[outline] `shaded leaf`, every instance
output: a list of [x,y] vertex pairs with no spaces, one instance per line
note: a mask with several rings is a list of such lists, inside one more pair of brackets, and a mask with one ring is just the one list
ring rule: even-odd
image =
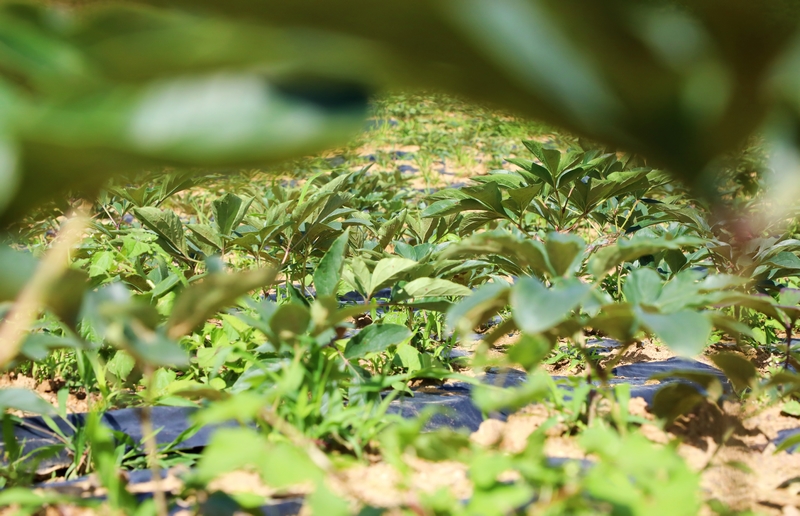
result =
[[311,319],[311,313],[306,307],[299,304],[291,303],[279,305],[269,320],[269,326],[273,334],[280,340],[287,341],[303,334],[308,330]]
[[676,382],[667,384],[658,390],[654,396],[651,406],[651,411],[658,417],[671,421],[680,416],[689,412],[696,406],[701,403],[705,402],[705,397],[694,387],[685,383]]
[[344,233],[337,238],[323,257],[313,275],[313,282],[317,292],[318,296],[331,296],[336,294],[338,284],[341,277],[342,269],[344,265],[344,259],[349,239],[349,231],[345,229]]
[[722,352],[712,355],[710,358],[713,363],[723,371],[734,387],[738,391],[748,388],[752,388],[757,380],[758,376],[757,370],[753,364],[745,358],[738,354],[727,352]]
[[454,331],[463,336],[468,334],[475,328],[487,321],[498,312],[506,307],[511,290],[510,286],[499,283],[487,283],[476,289],[473,293],[456,304],[447,312],[446,325],[449,331]]
[[248,198],[245,200],[229,192],[222,197],[214,200],[212,203],[212,212],[214,217],[214,221],[220,234],[227,236],[231,235],[232,231],[236,228],[244,217],[254,198]]

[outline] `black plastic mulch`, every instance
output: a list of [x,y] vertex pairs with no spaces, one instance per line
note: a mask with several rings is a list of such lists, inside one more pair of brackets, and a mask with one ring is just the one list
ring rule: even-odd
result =
[[[413,397],[404,397],[393,401],[388,411],[406,418],[416,417],[432,407],[439,409],[427,422],[425,429],[448,428],[475,431],[486,418],[471,400],[472,385],[457,381],[435,389],[416,391]],[[688,382],[681,378],[661,378],[661,384],[647,385],[648,380],[654,375],[680,371],[704,372],[716,375],[726,389],[730,388],[728,381],[720,371],[694,360],[673,358],[665,361],[639,363],[621,366],[614,369],[611,384],[625,383],[629,385],[631,397],[642,397],[649,404],[660,387],[669,382]],[[151,414],[154,429],[160,429],[156,438],[159,444],[173,443],[182,434],[192,428],[191,417],[197,409],[186,407],[152,407]],[[40,417],[29,417],[14,429],[15,436],[26,452],[60,443]],[[112,429],[128,436],[134,442],[141,443],[140,409],[122,409],[108,412],[102,416],[102,422]],[[218,426],[208,426],[193,430],[191,434],[171,447],[175,451],[198,450],[207,445]],[[525,372],[513,370],[490,370],[481,377],[481,381],[495,385],[514,386],[526,381]],[[265,506],[262,512],[271,516],[285,516],[297,514],[302,504],[302,500],[292,499]],[[236,512],[235,503],[221,494],[211,500],[213,507],[200,508],[202,514],[227,514],[223,507],[231,507],[230,515]],[[48,458],[39,465],[41,470],[61,466],[66,467],[73,462],[68,453],[64,451],[55,456]],[[137,471],[129,473],[129,484],[150,481],[150,471]],[[73,426],[80,427],[86,420],[86,414],[73,414],[68,417]],[[781,431],[775,445],[800,432],[799,428]],[[56,422],[68,437],[72,429],[63,421]],[[47,485],[62,486],[86,481],[80,479],[70,482]],[[493,418],[504,419],[508,414],[491,414]],[[798,451],[797,445],[788,451]],[[553,458],[555,464],[560,458]]]

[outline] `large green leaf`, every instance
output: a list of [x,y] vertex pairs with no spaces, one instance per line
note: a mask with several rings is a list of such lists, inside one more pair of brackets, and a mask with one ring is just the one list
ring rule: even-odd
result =
[[220,233],[216,229],[209,225],[205,224],[187,224],[186,226],[192,233],[194,237],[202,243],[218,250],[220,250],[223,245]]
[[749,360],[738,354],[727,352],[721,352],[711,356],[711,361],[720,368],[731,382],[736,390],[740,391],[747,388],[753,388],[758,378],[758,373],[755,367]]
[[672,239],[662,238],[658,239],[637,237],[629,239],[620,239],[614,245],[602,248],[595,254],[590,263],[589,268],[590,272],[598,278],[621,263],[635,260],[643,256],[654,254],[660,251],[685,247],[699,247],[705,245],[706,241],[697,237],[682,236]]
[[591,286],[576,280],[563,283],[548,289],[537,279],[528,277],[519,279],[512,289],[510,299],[513,317],[519,328],[524,332],[533,334],[545,331],[557,325],[569,317],[571,313],[587,296],[591,290]]
[[399,276],[410,269],[418,265],[416,261],[403,258],[386,258],[379,261],[376,265],[372,273],[368,289],[366,293],[370,297],[381,288],[385,287]]
[[581,237],[573,234],[565,234],[553,232],[548,234],[545,243],[545,247],[553,275],[558,276],[576,272],[580,265],[585,247],[585,242]]
[[439,255],[441,260],[468,257],[473,257],[477,255],[498,255],[510,260],[522,269],[529,268],[538,274],[549,274],[551,269],[544,245],[537,241],[514,236],[505,231],[496,230],[478,233],[457,243],[451,244]]
[[323,257],[313,275],[314,284],[318,296],[330,296],[336,294],[337,286],[341,277],[344,261],[345,253],[349,239],[349,231],[345,229],[345,232],[336,239]]
[[419,278],[404,285],[403,289],[409,297],[430,297],[453,296],[469,296],[472,292],[470,289],[462,285],[440,278]]
[[503,217],[507,216],[506,212],[502,204],[502,195],[496,183],[492,182],[488,182],[479,186],[462,188],[461,191],[479,202],[487,209]]
[[292,303],[287,303],[279,306],[269,320],[269,327],[274,335],[281,340],[289,340],[298,337],[308,330],[311,319],[310,311],[304,306]]
[[189,354],[173,340],[160,331],[143,333],[135,330],[126,325],[125,329],[127,349],[139,361],[158,367],[171,367],[184,368],[189,365]]
[[212,202],[212,212],[215,220],[214,221],[220,234],[227,236],[236,228],[244,217],[254,198],[248,198],[245,200],[231,193],[226,193],[223,197],[216,199]]
[[707,315],[689,310],[684,310],[668,314],[652,313],[639,311],[639,317],[644,325],[649,329],[672,350],[678,354],[689,357],[698,355],[708,346],[712,328],[711,320]]
[[412,333],[409,329],[404,326],[393,324],[375,324],[366,327],[348,341],[344,353],[345,358],[350,359],[355,359],[364,357],[369,353],[376,353],[384,351],[391,346],[399,344],[411,337]]
[[[421,0],[303,0],[296,2],[233,0],[226,2],[171,0],[166,10],[162,0],[148,0],[159,9],[140,5],[101,5],[89,11],[52,10],[48,6],[5,4],[0,11],[0,28],[9,51],[0,56],[5,78],[3,101],[4,137],[18,152],[19,187],[2,219],[9,222],[38,202],[77,187],[95,192],[109,174],[165,164],[218,166],[268,161],[301,155],[339,143],[361,127],[366,110],[366,90],[377,85],[442,89],[502,106],[640,154],[671,169],[690,184],[707,184],[707,165],[723,153],[736,147],[775,108],[796,117],[799,111],[796,65],[800,52],[790,47],[800,18],[796,2],[777,0],[723,5],[719,1],[678,2],[665,13],[660,2],[552,2],[544,0],[450,0],[444,3]],[[553,150],[540,148],[536,151],[544,167],[563,174],[571,161]],[[4,185],[14,185],[13,171],[2,180]],[[599,194],[622,194],[612,188]],[[49,23],[55,15],[64,23]],[[255,70],[267,72],[273,83]]]
[[162,240],[168,244],[168,250],[184,256],[187,254],[187,249],[186,240],[182,223],[180,219],[176,213],[170,210],[164,210],[153,207],[134,208],[135,216],[148,228],[155,232]]
[[455,331],[464,337],[481,324],[487,321],[506,306],[511,289],[507,284],[497,283],[487,283],[476,289],[473,293],[456,304],[447,312],[446,325],[449,331]]
[[623,293],[627,302],[632,304],[643,305],[655,305],[660,296],[662,289],[662,280],[659,274],[654,269],[648,268],[640,268],[631,272],[623,286]]

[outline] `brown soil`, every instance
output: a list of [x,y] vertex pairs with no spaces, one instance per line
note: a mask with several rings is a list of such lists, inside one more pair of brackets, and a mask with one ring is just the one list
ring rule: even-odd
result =
[[[646,407],[643,398],[633,398],[629,404],[629,412],[650,422],[640,427],[642,434],[656,444],[677,443],[677,450],[690,467],[701,473],[701,485],[705,500],[718,499],[736,511],[750,511],[770,515],[792,515],[800,505],[800,454],[776,453],[773,442],[779,431],[800,426],[800,420],[780,414],[780,407],[761,408],[754,404],[725,401],[721,406],[705,404],[663,429]],[[352,502],[388,508],[391,515],[401,507],[416,507],[421,496],[446,487],[456,498],[467,499],[472,490],[466,465],[454,461],[430,462],[411,456],[404,456],[405,468],[399,470],[385,461],[348,467],[331,479],[331,489],[349,498]],[[512,453],[523,450],[530,434],[549,421],[545,451],[548,456],[578,459],[590,459],[555,413],[544,404],[529,406],[510,416],[507,421],[487,420],[470,436],[474,444]],[[281,499],[309,494],[311,486],[296,486],[290,489],[276,490],[264,485],[255,472],[239,471],[220,476],[210,487],[231,493],[245,492],[271,499]],[[648,341],[627,350],[619,360],[620,364],[661,360],[675,356],[667,348]],[[4,376],[0,384],[38,388],[44,397],[54,397],[47,387],[37,386],[28,378],[11,379]],[[504,336],[489,352],[489,357],[501,361],[503,349],[514,342],[516,336]],[[161,485],[177,495],[181,484],[175,471]],[[84,494],[101,494],[102,490],[94,480],[74,488]],[[82,509],[61,507],[62,511],[54,514],[91,514]],[[139,485],[137,491],[153,489],[154,485]],[[597,410],[600,415],[608,408],[600,405]],[[710,363],[707,357],[700,357],[701,362]],[[468,369],[465,374],[476,374]]]
[[[33,378],[15,373],[7,373],[0,376],[0,389],[5,388],[22,388],[35,391],[39,396],[58,409],[58,391],[65,387],[63,380],[57,378],[39,382]],[[82,389],[80,390],[70,391],[67,398],[66,407],[68,413],[81,413],[90,411],[92,406],[96,405],[101,399],[99,394],[93,393],[88,394]],[[27,416],[32,415],[23,412],[11,410],[10,412],[20,416]]]

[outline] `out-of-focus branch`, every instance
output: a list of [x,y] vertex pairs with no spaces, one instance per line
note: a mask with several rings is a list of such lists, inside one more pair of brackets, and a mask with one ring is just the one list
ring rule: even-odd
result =
[[27,332],[36,319],[49,292],[69,266],[71,249],[80,241],[89,220],[83,209],[77,209],[64,224],[52,247],[45,254],[30,281],[25,285],[5,319],[0,326],[0,370],[8,365],[18,354]]

